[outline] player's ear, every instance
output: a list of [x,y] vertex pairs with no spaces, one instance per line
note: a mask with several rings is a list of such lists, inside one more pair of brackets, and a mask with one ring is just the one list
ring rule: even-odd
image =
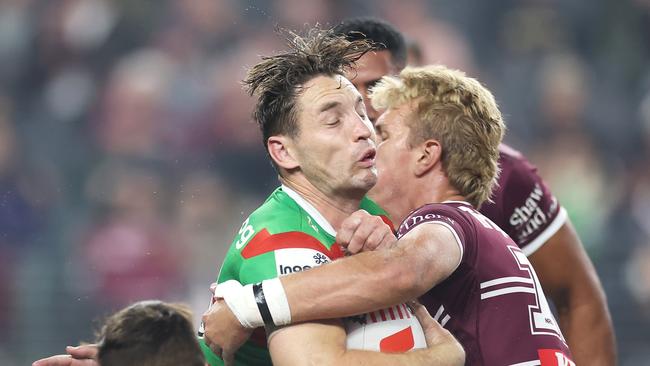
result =
[[415,175],[419,177],[425,174],[433,168],[437,163],[441,162],[442,154],[442,147],[439,141],[431,139],[424,142],[415,148],[417,152],[415,165],[414,170]]
[[294,158],[295,153],[293,146],[292,141],[289,137],[281,135],[270,136],[267,142],[267,148],[271,157],[278,166],[284,169],[289,170],[299,167],[299,162]]

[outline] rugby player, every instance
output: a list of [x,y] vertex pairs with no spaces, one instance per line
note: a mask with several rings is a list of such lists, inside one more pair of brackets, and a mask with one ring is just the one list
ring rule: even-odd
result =
[[[542,286],[556,308],[559,323],[578,365],[614,365],[616,361],[616,349],[611,320],[605,296],[596,272],[579,239],[568,216],[531,163],[519,152],[502,143],[499,149],[499,164],[501,172],[490,201],[484,203],[479,211],[494,222],[509,235],[528,257],[536,271]],[[407,45],[402,34],[390,24],[377,18],[361,17],[346,20],[336,27],[336,32],[347,36],[349,40],[368,39],[378,44],[381,50],[365,54],[357,63],[353,74],[347,76],[364,96],[370,120],[375,122],[380,114],[368,104],[368,90],[384,76],[397,74],[406,64],[417,59],[407,57]],[[392,193],[375,189],[370,192],[370,197],[382,206]]]
[[[251,299],[266,297],[265,306],[275,314],[288,312],[287,304],[272,301],[281,297],[282,286],[276,276],[301,271],[327,263],[343,256],[343,250],[335,242],[336,230],[347,217],[360,208],[374,214],[385,216],[385,212],[364,196],[376,182],[374,130],[366,115],[362,96],[343,75],[343,70],[372,48],[367,41],[350,41],[315,29],[305,39],[292,35],[289,52],[267,57],[249,71],[245,84],[257,99],[254,117],[261,127],[265,145],[282,184],[266,201],[245,220],[226,257],[219,275],[220,289],[227,291],[232,280],[253,284],[264,281],[251,288]],[[453,336],[430,317],[423,306],[397,303],[380,311],[382,316],[366,322],[363,316],[286,326],[269,318],[262,311],[259,318],[251,319],[251,326],[269,325],[266,330],[254,334],[236,355],[225,355],[227,362],[233,356],[236,364],[253,365],[292,365],[296,364],[355,365],[463,365],[465,352]],[[378,242],[391,243],[395,241],[390,229],[378,218],[383,226]],[[203,342],[202,347],[209,365],[224,364]],[[257,304],[237,303],[243,309]]]
[[[368,312],[361,320],[369,322],[386,314],[379,309],[419,296],[428,309],[436,311],[434,318],[454,334],[465,348],[468,365],[574,365],[568,347],[549,307],[534,270],[523,253],[503,230],[475,209],[489,198],[497,178],[499,146],[505,129],[501,115],[491,94],[475,80],[458,71],[439,66],[407,68],[397,77],[385,77],[374,89],[372,96],[373,106],[387,110],[376,123],[378,137],[377,166],[381,173],[376,189],[390,193],[383,203],[393,219],[400,220],[397,243],[382,250],[368,251],[302,273],[279,277],[283,289],[274,293],[273,302],[288,302],[290,312],[267,310],[269,323],[310,320],[316,313],[321,318],[338,317]],[[219,322],[248,324],[267,308],[264,297],[252,301],[251,286],[229,283],[229,287],[216,292],[227,305],[218,300],[214,308],[231,309],[220,311],[210,309],[204,316],[206,336],[211,339],[222,334],[213,327]],[[352,244],[353,238],[361,238],[361,243],[375,235],[363,222],[380,220],[358,210],[343,223],[336,242]],[[259,305],[243,307],[246,302]]]

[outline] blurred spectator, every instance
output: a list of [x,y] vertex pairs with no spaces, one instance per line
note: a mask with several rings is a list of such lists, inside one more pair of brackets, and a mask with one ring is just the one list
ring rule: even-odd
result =
[[154,298],[169,299],[176,298],[182,289],[183,277],[181,269],[185,249],[168,224],[163,214],[165,191],[161,178],[154,170],[141,167],[109,162],[97,168],[89,180],[87,189],[90,201],[102,208],[102,212],[89,229],[86,240],[82,243],[80,262],[84,263],[85,271],[79,274],[87,288],[105,309],[120,307],[140,298]]

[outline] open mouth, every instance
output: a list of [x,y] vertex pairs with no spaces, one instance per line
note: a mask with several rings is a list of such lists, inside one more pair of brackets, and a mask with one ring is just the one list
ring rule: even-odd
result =
[[374,148],[370,148],[364,153],[359,161],[363,163],[370,163],[370,164],[374,163],[374,160],[376,155],[376,151]]

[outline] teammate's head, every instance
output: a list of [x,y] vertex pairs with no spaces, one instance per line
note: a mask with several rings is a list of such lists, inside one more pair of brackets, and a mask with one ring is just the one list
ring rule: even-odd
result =
[[99,343],[98,362],[103,366],[174,366],[178,365],[205,366],[205,362],[192,325],[191,314],[187,307],[177,304],[169,304],[158,301],[141,301],[121,310],[109,317],[98,335]]
[[407,57],[407,49],[405,39],[397,29],[387,22],[376,18],[368,17],[359,17],[345,20],[333,29],[335,33],[345,35],[348,40],[357,40],[364,39],[374,43],[376,50],[363,55],[355,65],[354,69],[350,70],[346,75],[363,96],[370,120],[374,123],[380,114],[373,108],[368,99],[369,89],[385,75],[395,75],[406,65]]
[[326,194],[347,194],[350,189],[367,191],[376,182],[376,172],[374,168],[374,147],[372,126],[366,116],[365,108],[361,95],[343,75],[345,70],[373,47],[365,40],[349,41],[328,31],[312,29],[304,38],[290,32],[289,50],[274,56],[264,57],[262,62],[252,67],[244,82],[250,93],[258,96],[254,117],[261,127],[265,145],[274,164],[282,178],[302,176]]
[[469,202],[478,208],[489,197],[498,175],[498,147],[505,130],[503,119],[492,94],[476,80],[467,76],[462,72],[437,65],[418,68],[407,67],[398,77],[385,77],[375,88],[371,97],[373,104],[379,108],[386,108],[387,112],[380,118],[376,126],[379,140],[378,169],[380,169],[380,193],[385,183],[389,192],[402,185],[400,173],[415,176],[425,176],[439,163],[450,185]]

